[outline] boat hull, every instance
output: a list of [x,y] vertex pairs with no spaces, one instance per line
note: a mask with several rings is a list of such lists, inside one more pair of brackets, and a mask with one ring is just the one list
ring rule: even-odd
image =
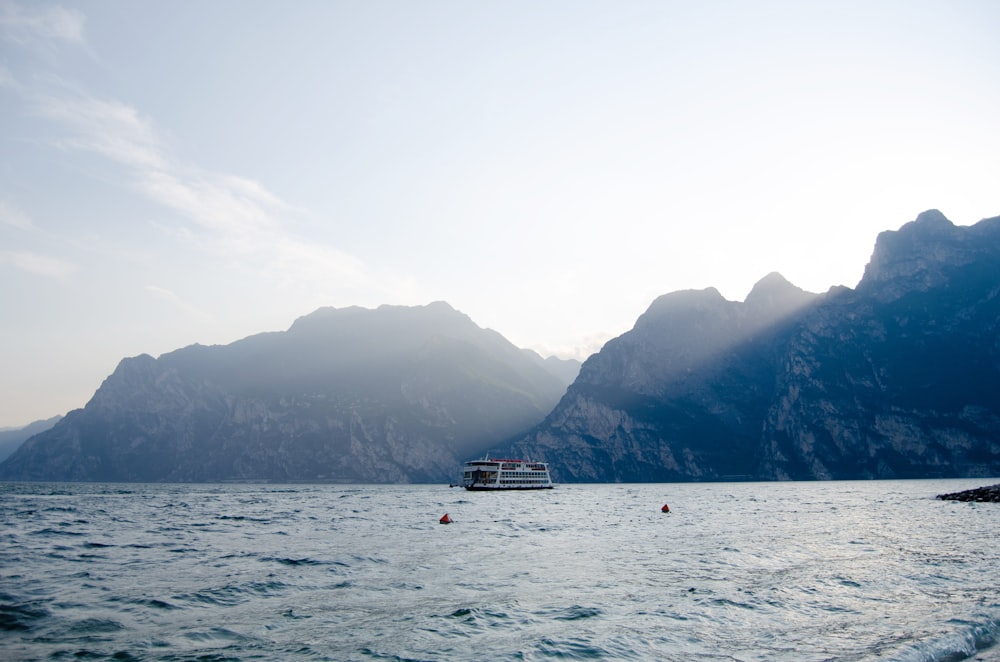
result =
[[555,485],[531,486],[494,486],[472,485],[464,486],[467,491],[516,491],[539,490],[553,489]]
[[461,486],[470,491],[511,491],[549,489],[554,487],[549,474],[548,465],[543,462],[536,462],[520,459],[490,459],[489,457],[479,460],[466,461]]

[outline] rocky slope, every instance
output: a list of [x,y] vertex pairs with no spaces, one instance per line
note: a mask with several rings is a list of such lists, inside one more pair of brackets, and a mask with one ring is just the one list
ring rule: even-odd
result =
[[124,360],[83,409],[70,413],[53,428],[28,440],[0,468],[0,479],[175,481],[227,480],[409,482],[451,482],[462,461],[488,450],[551,461],[556,481],[628,481],[834,479],[1000,475],[1000,217],[957,228],[939,212],[929,210],[897,231],[880,234],[864,277],[855,289],[835,288],[821,295],[804,292],[775,273],[764,278],[743,302],[726,301],[715,289],[676,292],[657,298],[629,332],[611,341],[581,367],[521,350],[441,302],[420,308],[322,309],[296,321],[288,331],[256,335],[222,347],[192,346],[157,358],[142,356]]
[[321,309],[296,321],[287,332],[259,334],[225,346],[192,346],[155,358],[145,355],[123,360],[83,409],[71,412],[52,429],[30,439],[0,467],[0,478],[24,480],[152,481],[291,480],[393,483],[454,480],[464,458],[540,421],[565,391],[565,384],[534,359],[493,331],[484,330],[443,302],[421,307]]
[[821,296],[804,293],[774,274],[763,279],[743,303],[726,301],[716,290],[678,292],[658,298],[629,332],[611,342],[583,365],[578,379],[543,423],[515,440],[503,451],[551,461],[559,481],[647,481],[751,479],[804,479],[1000,475],[1000,217],[957,228],[939,212],[930,210],[895,232],[881,233],[863,279],[855,290],[836,288]]
[[15,451],[29,438],[34,435],[49,429],[62,417],[56,416],[48,419],[33,422],[26,426],[19,428],[4,429],[0,431],[0,461],[2,461],[11,455]]

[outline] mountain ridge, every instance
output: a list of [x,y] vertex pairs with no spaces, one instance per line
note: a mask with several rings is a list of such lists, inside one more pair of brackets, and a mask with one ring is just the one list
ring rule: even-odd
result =
[[140,355],[122,360],[83,409],[72,411],[51,430],[31,438],[0,467],[0,476],[12,479],[53,480],[203,481],[208,480],[308,480],[352,482],[419,482],[448,480],[464,456],[542,419],[565,389],[565,383],[495,332],[476,326],[469,318],[441,301],[421,307],[326,308],[296,319],[287,331],[257,334],[223,346],[192,345],[159,356]]
[[27,441],[0,466],[0,478],[22,480],[236,480],[374,482],[452,482],[462,461],[489,451],[550,461],[557,482],[598,482],[939,477],[1000,475],[1000,216],[960,228],[935,209],[894,230],[881,233],[857,288],[835,287],[824,293],[805,292],[774,271],[761,278],[742,302],[726,300],[715,288],[671,292],[655,298],[629,331],[611,340],[582,364],[549,360],[515,346],[442,301],[422,306],[324,307],[296,319],[286,331],[256,334],[226,345],[191,345],[165,354],[124,359],[85,406]]
[[[749,313],[752,301],[728,302],[712,288],[658,297],[630,331],[608,343],[582,366],[580,376],[544,421],[500,451],[551,461],[557,480],[607,482],[750,479],[759,480],[997,475],[1000,469],[1000,353],[1000,218],[987,219],[967,228],[956,227],[939,212],[931,209],[898,230],[879,234],[870,266],[856,289],[834,288],[821,295],[802,296],[790,314],[780,314],[780,307],[758,318]],[[781,281],[768,275],[759,294]]]
[[24,426],[20,427],[7,428],[0,430],[0,463],[12,454],[28,439],[38,433],[49,429],[63,417],[61,416],[54,416],[47,419],[34,421]]

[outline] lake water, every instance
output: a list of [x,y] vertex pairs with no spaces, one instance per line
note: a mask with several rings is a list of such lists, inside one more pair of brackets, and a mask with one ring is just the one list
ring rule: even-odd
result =
[[[442,486],[0,484],[0,659],[200,660],[538,660],[542,659],[731,660],[928,660],[996,659],[1000,637],[1000,505],[942,502],[934,495],[1000,482],[995,480],[604,485],[563,485],[547,492],[471,493]],[[454,524],[437,523],[448,512]]]

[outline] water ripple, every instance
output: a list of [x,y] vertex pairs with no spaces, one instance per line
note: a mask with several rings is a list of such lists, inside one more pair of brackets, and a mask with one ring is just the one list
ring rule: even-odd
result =
[[[473,494],[440,486],[94,485],[0,484],[0,569],[0,619],[5,659],[266,660],[457,660],[502,659],[830,660],[939,662],[969,658],[996,648],[1000,632],[1000,550],[994,543],[1000,508],[966,508],[924,497],[968,487],[953,481],[563,486],[543,494]],[[450,512],[457,526],[437,525],[443,512]],[[658,511],[665,500],[672,506],[669,518]]]

